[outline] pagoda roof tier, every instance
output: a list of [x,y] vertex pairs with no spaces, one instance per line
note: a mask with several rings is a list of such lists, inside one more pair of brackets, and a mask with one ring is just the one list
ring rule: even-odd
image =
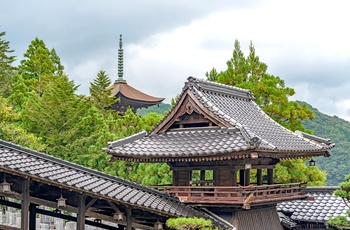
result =
[[132,161],[162,161],[166,162],[175,161],[210,161],[231,159],[265,157],[282,159],[291,158],[319,156],[329,156],[329,150],[334,147],[330,140],[304,133],[299,131],[293,132],[283,127],[271,118],[255,103],[253,94],[248,90],[189,77],[177,103],[164,119],[149,133],[143,132],[123,139],[108,143],[108,147],[104,151],[111,154],[114,159],[120,159]]
[[165,99],[163,98],[154,97],[150,95],[149,95],[138,90],[129,85],[125,82],[120,82],[116,81],[110,88],[111,88],[111,95],[120,97],[120,94],[124,96],[126,98],[139,102],[143,102],[147,104],[148,107],[150,103],[151,104],[154,105],[159,103],[163,101]]

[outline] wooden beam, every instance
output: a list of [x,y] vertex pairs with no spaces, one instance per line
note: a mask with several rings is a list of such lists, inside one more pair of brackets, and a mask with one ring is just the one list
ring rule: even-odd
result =
[[132,207],[128,206],[126,208],[126,230],[132,230],[132,217],[131,208]]
[[83,194],[82,193],[79,197],[78,211],[77,216],[77,230],[85,230],[85,222],[86,206],[85,201],[86,203],[86,196]]
[[30,196],[29,183],[30,183],[29,179],[23,178],[22,181],[22,195],[21,214],[21,229],[24,230],[29,230],[29,212]]
[[[116,223],[122,225],[126,225],[126,221],[118,221],[114,220],[112,216],[101,214],[94,211],[93,212],[93,208],[89,208],[86,212],[86,216],[103,220]],[[52,208],[56,209],[57,208],[57,204],[58,203],[49,201],[34,197],[30,197],[30,203],[35,203],[33,204],[41,205]],[[0,192],[0,196],[14,198],[18,200],[21,200],[22,198],[21,194],[15,193],[6,193]],[[153,230],[153,227],[139,223],[138,223],[134,221],[132,224],[132,228],[136,228],[148,230]],[[60,207],[60,209],[66,211],[74,213],[78,213],[78,209],[75,207],[67,205],[66,207]],[[0,200],[2,204],[20,209],[21,208],[21,204],[13,204],[14,206],[9,205],[8,201],[4,200]]]
[[32,230],[36,230],[36,220],[37,208],[35,204],[30,204],[29,209],[30,212],[29,217],[29,229]]

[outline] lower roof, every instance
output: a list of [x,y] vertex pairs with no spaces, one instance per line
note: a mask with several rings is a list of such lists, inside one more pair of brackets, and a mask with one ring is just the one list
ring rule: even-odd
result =
[[200,217],[211,218],[202,212],[183,204],[176,198],[153,189],[142,186],[138,184],[69,162],[35,151],[4,141],[0,139],[0,171],[10,174],[12,173],[29,179],[57,186],[64,189],[75,192],[88,194],[90,196],[130,206],[133,208],[155,213],[162,216],[173,217]]

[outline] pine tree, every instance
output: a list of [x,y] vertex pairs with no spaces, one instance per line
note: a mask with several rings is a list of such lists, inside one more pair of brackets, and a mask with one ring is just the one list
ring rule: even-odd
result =
[[64,75],[64,67],[61,63],[60,58],[57,54],[55,49],[53,48],[52,48],[49,55],[52,63],[53,64],[55,69],[53,73],[54,76],[60,76]]
[[287,87],[282,79],[273,75],[267,73],[267,65],[259,60],[259,57],[256,55],[254,46],[251,41],[249,48],[249,54],[246,58],[241,50],[240,43],[236,39],[234,47],[233,56],[227,63],[227,69],[217,74],[215,69],[206,74],[208,80],[213,79],[217,82],[251,90],[256,99],[255,102],[272,118],[280,124],[293,131],[298,130],[309,132],[309,131],[305,129],[301,122],[302,120],[314,118],[312,111],[305,106],[293,101],[289,101],[288,97],[293,96],[295,93],[294,89]]
[[105,110],[111,106],[112,104],[116,103],[117,99],[111,96],[112,93],[111,88],[107,88],[111,85],[111,81],[105,71],[101,70],[100,70],[97,75],[97,76],[91,84],[90,82],[90,94],[93,99],[96,103],[98,107],[101,111]]
[[21,73],[25,79],[35,79],[39,81],[41,76],[46,75],[54,75],[55,67],[51,59],[49,50],[46,46],[43,40],[36,37],[30,44],[27,50],[24,54],[25,59],[21,60],[19,68]]
[[0,32],[0,86],[1,84],[0,91],[0,95],[7,96],[8,96],[9,90],[11,87],[11,77],[15,69],[12,65],[15,60],[15,56],[13,56],[9,55],[15,51],[11,50],[9,46],[9,41],[4,40],[2,37],[6,35],[6,32]]

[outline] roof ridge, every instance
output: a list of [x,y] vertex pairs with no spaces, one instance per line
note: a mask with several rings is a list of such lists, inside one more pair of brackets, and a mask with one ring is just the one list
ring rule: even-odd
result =
[[111,142],[108,142],[108,148],[114,148],[119,146],[124,145],[139,139],[143,137],[147,136],[147,132],[146,131],[143,131],[139,132],[130,136]]
[[219,83],[196,78],[191,76],[189,76],[185,84],[193,86],[199,89],[200,90],[210,91],[215,93],[236,97],[238,97],[250,100],[254,100],[255,98],[251,91],[246,89],[239,88],[234,86],[227,85]]

